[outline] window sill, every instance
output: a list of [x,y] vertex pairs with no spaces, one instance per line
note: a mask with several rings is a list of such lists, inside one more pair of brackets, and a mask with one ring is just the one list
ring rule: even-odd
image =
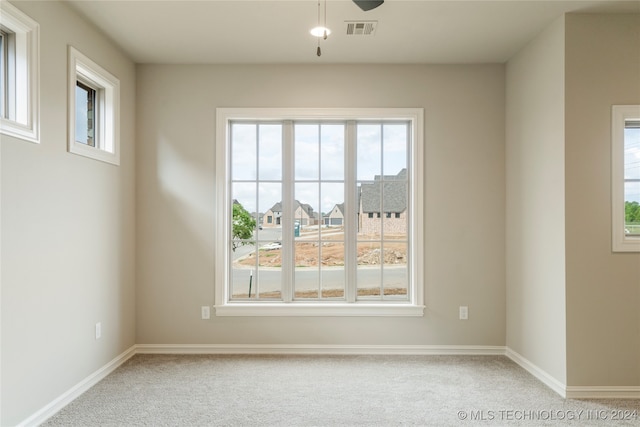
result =
[[632,235],[634,236],[621,235],[614,239],[613,246],[613,252],[640,252],[640,236]]
[[120,165],[120,161],[119,157],[116,153],[112,153],[80,143],[72,142],[69,146],[68,150],[70,153],[82,156],[96,160],[112,164],[118,166]]
[[376,304],[366,303],[344,304],[290,303],[230,303],[215,306],[215,316],[242,316],[251,317],[274,316],[286,316],[333,317],[423,317],[425,306],[408,304]]
[[33,125],[29,126],[11,120],[0,118],[0,134],[2,134],[16,138],[24,140],[24,141],[38,144],[40,142],[38,133],[37,126]]

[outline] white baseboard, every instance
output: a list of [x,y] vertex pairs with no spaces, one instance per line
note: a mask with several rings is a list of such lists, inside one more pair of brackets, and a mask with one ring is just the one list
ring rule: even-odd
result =
[[566,390],[567,386],[563,383],[559,381],[542,369],[528,360],[518,353],[508,347],[506,349],[506,356],[519,365],[554,391],[564,398],[566,397]]
[[186,345],[156,344],[137,344],[137,354],[287,354],[296,355],[305,354],[316,355],[320,354],[343,355],[505,355],[505,346],[457,346],[435,345],[274,345],[216,344]]
[[42,423],[55,414],[104,378],[111,373],[121,365],[136,354],[136,346],[134,345],[77,384],[41,409],[19,424],[18,427],[36,426]]
[[561,396],[568,399],[640,399],[640,386],[568,386],[559,381],[542,369],[528,360],[518,353],[506,346],[506,356],[508,357]]
[[579,399],[640,399],[640,386],[619,386],[615,387],[607,386],[566,386],[566,398]]
[[542,369],[511,349],[503,346],[445,345],[282,345],[208,344],[185,345],[181,344],[138,344],[131,347],[19,424],[18,427],[37,426],[45,421],[100,381],[136,354],[248,354],[333,355],[505,355],[564,398],[585,399],[640,399],[640,386],[622,386],[618,387],[600,386],[587,387],[579,386],[566,386]]

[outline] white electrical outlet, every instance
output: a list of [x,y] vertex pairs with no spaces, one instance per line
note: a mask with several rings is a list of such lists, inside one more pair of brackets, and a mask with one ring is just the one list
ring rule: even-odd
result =
[[468,306],[460,306],[459,309],[459,319],[462,320],[468,320]]
[[101,322],[99,322],[95,324],[95,338],[96,340],[101,338]]
[[201,309],[201,318],[204,320],[206,320],[210,319],[210,307],[208,306],[202,306]]

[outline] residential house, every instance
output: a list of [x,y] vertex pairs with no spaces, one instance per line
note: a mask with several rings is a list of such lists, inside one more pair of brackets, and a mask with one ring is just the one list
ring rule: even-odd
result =
[[341,204],[336,204],[328,214],[324,216],[324,225],[330,225],[338,226],[343,225],[344,221],[344,203],[339,203]]
[[358,233],[366,235],[380,235],[381,228],[387,234],[397,234],[401,235],[407,233],[407,170],[403,169],[396,175],[376,175],[373,182],[362,184],[359,188],[358,199],[359,203],[358,220]]
[[[294,221],[298,221],[302,226],[310,225],[314,225],[318,224],[318,215],[309,204],[301,203],[296,199],[294,207],[294,216],[293,214]],[[262,223],[263,227],[277,227],[281,225],[283,211],[282,202],[277,202],[266,212],[264,213]]]

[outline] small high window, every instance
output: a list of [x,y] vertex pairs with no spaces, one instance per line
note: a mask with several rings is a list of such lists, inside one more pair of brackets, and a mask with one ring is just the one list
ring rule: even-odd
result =
[[72,47],[69,47],[69,152],[118,165],[119,161],[119,80],[110,73],[90,59]]
[[0,4],[0,133],[35,143],[39,143],[39,68],[38,64],[39,52],[39,25],[29,17],[7,2],[3,0]]

